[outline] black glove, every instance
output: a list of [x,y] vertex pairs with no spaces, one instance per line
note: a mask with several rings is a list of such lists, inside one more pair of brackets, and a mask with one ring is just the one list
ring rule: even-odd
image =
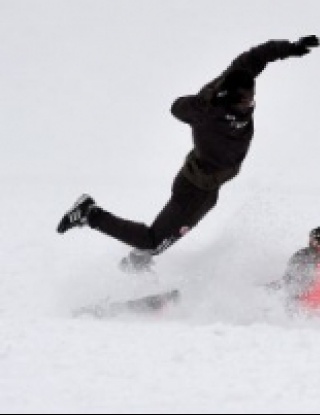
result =
[[296,42],[292,44],[292,56],[302,57],[303,56],[311,52],[310,48],[317,47],[318,47],[320,43],[318,37],[314,35],[303,37]]

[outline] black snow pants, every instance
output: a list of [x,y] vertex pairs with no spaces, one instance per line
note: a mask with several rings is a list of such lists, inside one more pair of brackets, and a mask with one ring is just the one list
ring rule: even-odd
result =
[[216,205],[218,198],[220,186],[218,185],[209,190],[205,190],[198,187],[189,180],[181,170],[176,177],[173,184],[171,198],[156,218],[151,226],[120,218],[100,208],[94,208],[90,213],[88,220],[90,227],[110,236],[132,247],[142,250],[148,250],[152,255],[156,255],[160,254],[176,242],[198,224],[201,219]]

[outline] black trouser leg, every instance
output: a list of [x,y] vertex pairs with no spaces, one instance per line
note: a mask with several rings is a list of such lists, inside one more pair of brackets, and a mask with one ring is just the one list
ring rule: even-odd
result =
[[155,237],[156,247],[154,250],[154,255],[161,253],[176,242],[198,224],[198,222],[216,205],[218,198],[219,188],[213,190],[209,192],[202,190],[195,186],[180,172],[174,181],[172,189],[172,197],[153,223],[151,228]]
[[209,192],[200,189],[195,186],[179,172],[173,184],[172,191],[172,195],[169,201],[150,227],[144,224],[122,219],[114,215],[99,208],[93,209],[89,217],[89,225],[93,228],[98,230],[123,242],[135,248],[151,251],[152,254],[156,255],[162,252],[182,237],[201,220],[206,213],[214,207],[217,201],[218,197],[219,188]]
[[91,212],[88,219],[90,227],[110,236],[135,248],[145,250],[154,249],[155,244],[152,232],[150,228],[144,224],[131,221],[120,218],[99,208],[94,208]]

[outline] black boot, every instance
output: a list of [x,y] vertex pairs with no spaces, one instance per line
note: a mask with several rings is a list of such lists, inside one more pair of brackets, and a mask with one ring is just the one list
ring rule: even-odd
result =
[[95,201],[88,195],[84,194],[77,200],[72,208],[64,215],[59,224],[57,230],[58,233],[63,234],[69,230],[75,227],[82,227],[88,223],[88,215],[92,207],[95,206]]

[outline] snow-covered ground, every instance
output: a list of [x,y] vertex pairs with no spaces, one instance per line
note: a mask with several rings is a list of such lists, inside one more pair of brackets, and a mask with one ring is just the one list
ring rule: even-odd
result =
[[[157,260],[156,275],[133,276],[121,273],[116,266],[129,248],[88,229],[72,232],[61,238],[54,230],[65,209],[83,192],[91,193],[101,205],[124,217],[150,222],[169,196],[171,181],[190,147],[190,130],[169,116],[170,104],[177,96],[196,92],[202,85],[220,73],[239,52],[271,38],[295,40],[304,35],[317,34],[320,12],[318,1],[278,0],[276,8],[271,1],[152,0],[0,0],[0,181],[1,185],[0,232],[0,412],[10,413],[320,413],[320,320],[288,317],[281,293],[271,294],[263,286],[282,276],[290,255],[307,244],[308,230],[320,225],[318,180],[320,145],[318,129],[320,49],[304,58],[271,64],[258,81],[255,139],[240,176],[223,188],[218,206],[191,234]],[[146,316],[125,315],[107,320],[73,317],[73,310],[106,297],[116,301],[141,296],[174,287],[181,289],[182,299],[176,307]]]

